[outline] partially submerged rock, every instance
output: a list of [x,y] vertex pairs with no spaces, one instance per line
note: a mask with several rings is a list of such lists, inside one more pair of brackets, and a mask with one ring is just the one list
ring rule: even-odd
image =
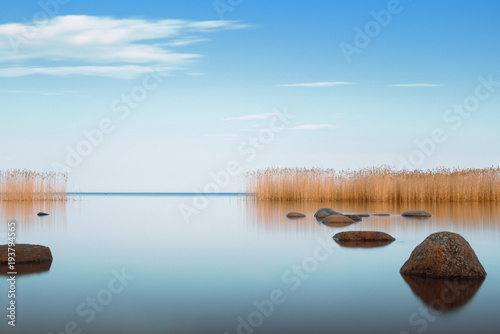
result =
[[315,213],[314,217],[319,221],[320,221],[328,216],[333,215],[341,215],[341,213],[337,212],[330,208],[321,208]]
[[333,238],[340,246],[345,247],[355,247],[370,248],[387,246],[395,240],[393,237],[383,232],[365,231],[349,231],[347,232],[342,232],[335,234]]
[[402,214],[402,216],[407,217],[423,218],[427,218],[432,216],[428,211],[424,210],[410,210],[412,211],[407,211]]
[[355,221],[343,215],[339,214],[334,214],[336,215],[331,215],[326,217],[321,220],[322,222],[323,223],[329,226],[342,227],[348,226],[355,223]]
[[36,215],[39,216],[48,216],[49,214],[44,212],[40,212]]
[[[53,258],[51,252],[49,248],[44,246],[27,244],[15,244],[15,264],[31,263],[52,262]],[[0,245],[0,265],[8,263],[8,245]]]
[[286,217],[291,218],[301,218],[306,217],[306,215],[301,213],[295,212],[289,212],[286,216]]
[[361,214],[355,214],[355,215],[363,218],[370,217],[370,214],[363,213]]
[[384,213],[381,213],[377,214],[372,214],[372,216],[390,216],[390,214]]
[[358,215],[346,214],[347,215],[343,215],[355,221],[356,222],[362,221],[362,217]]
[[383,232],[371,231],[349,231],[345,232],[341,232],[334,235],[334,240],[339,241],[394,241],[395,238],[388,234]]
[[439,232],[430,235],[419,245],[414,249],[409,258],[399,271],[403,275],[410,275],[447,278],[478,278],[485,277],[487,274],[476,255],[474,251],[466,240],[458,234],[449,232]]

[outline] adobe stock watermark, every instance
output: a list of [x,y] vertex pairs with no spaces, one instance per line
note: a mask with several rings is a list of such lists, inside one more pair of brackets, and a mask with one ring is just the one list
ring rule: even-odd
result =
[[223,20],[226,12],[231,12],[233,11],[245,1],[243,0],[216,0],[214,1],[213,2],[213,7],[217,14],[220,20]]
[[[94,321],[97,316],[97,314],[103,312],[113,301],[116,295],[121,294],[130,283],[135,280],[135,277],[127,274],[123,268],[121,272],[114,270],[111,272],[113,276],[108,282],[105,288],[98,291],[95,295],[88,297],[76,307],[75,312],[79,316],[80,322],[74,321],[68,321],[64,326],[63,330],[57,332],[54,334],[82,334],[82,328],[80,323],[89,324]],[[49,334],[53,334],[51,331]]]
[[[443,282],[446,287],[441,290],[439,295],[429,303],[429,307],[423,306],[419,307],[418,311],[413,312],[408,319],[409,325],[413,328],[415,332],[420,334],[424,333],[431,323],[435,321],[439,315],[441,315],[448,307],[448,305],[455,303],[463,292],[463,291],[468,289],[467,285],[460,284],[456,278],[453,282],[446,280]],[[398,334],[411,334],[407,331],[402,331]]]
[[220,193],[229,186],[231,179],[240,175],[243,170],[242,166],[255,160],[260,152],[264,151],[275,139],[275,135],[285,130],[295,116],[287,112],[285,107],[281,112],[277,112],[269,121],[268,126],[258,130],[256,135],[247,136],[237,147],[238,159],[232,159],[225,164],[225,168],[216,172],[212,171],[208,175],[211,180],[204,185],[202,189],[194,188],[192,192],[200,194],[200,196],[193,196],[191,204],[181,203],[178,208],[185,223],[190,224],[192,217],[198,215],[209,206],[210,202],[209,194],[214,193]]
[[115,131],[119,121],[125,121],[130,115],[132,111],[138,108],[140,104],[148,97],[150,93],[158,88],[164,80],[165,75],[160,67],[150,69],[149,73],[144,76],[139,84],[135,86],[127,93],[112,101],[110,105],[110,111],[116,115],[114,119],[108,117],[101,119],[97,125],[91,129],[86,129],[82,131],[83,138],[74,147],[66,146],[66,154],[63,162],[56,161],[52,163],[52,168],[57,172],[62,172],[69,173],[82,164],[85,159],[93,153],[94,149],[102,144],[105,138]]
[[391,23],[394,16],[400,14],[404,9],[399,0],[391,0],[387,3],[386,8],[378,11],[373,10],[369,12],[373,20],[368,21],[362,28],[355,26],[353,29],[355,33],[352,44],[345,42],[339,44],[342,53],[348,64],[352,63],[352,57],[354,54],[359,55],[363,50],[369,46],[373,39],[379,36],[383,29],[387,27]]
[[475,88],[474,93],[464,98],[461,103],[457,103],[443,113],[442,118],[448,127],[438,127],[433,129],[428,137],[421,140],[415,140],[414,142],[417,147],[407,156],[399,155],[399,170],[406,169],[411,170],[422,166],[427,159],[435,153],[438,146],[444,144],[449,138],[448,132],[452,131],[456,131],[460,129],[465,119],[469,118],[480,108],[481,103],[489,99],[497,90],[500,86],[500,82],[494,80],[491,74],[486,78],[482,76],[478,78],[479,83]]
[[41,0],[37,2],[41,10],[34,13],[31,19],[24,17],[21,18],[26,25],[17,33],[13,33],[8,36],[13,50],[17,53],[20,46],[27,43],[35,38],[39,32],[39,28],[48,24],[50,19],[58,15],[61,5],[69,4],[70,0]]
[[[258,300],[254,300],[252,304],[254,310],[244,317],[240,316],[236,318],[236,328],[234,333],[239,334],[253,334],[255,330],[264,325],[265,321],[275,313],[279,306],[284,304],[287,300],[287,294],[295,292],[301,287],[303,282],[309,279],[319,268],[321,264],[329,260],[333,253],[339,246],[334,242],[332,238],[322,239],[317,239],[318,244],[314,249],[311,256],[304,258],[299,264],[295,264],[281,274],[281,283],[283,287],[272,289],[265,299]],[[230,334],[227,330],[224,334]]]

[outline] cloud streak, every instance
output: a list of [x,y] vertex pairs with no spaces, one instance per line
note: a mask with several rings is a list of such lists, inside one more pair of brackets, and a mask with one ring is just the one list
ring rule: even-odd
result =
[[422,87],[439,87],[443,85],[439,84],[423,83],[412,83],[410,84],[400,84],[386,85],[386,87],[401,87],[405,88]]
[[272,118],[274,116],[279,115],[279,113],[264,113],[262,114],[256,114],[243,116],[239,117],[227,118],[223,119],[223,121],[247,121],[264,120]]
[[309,124],[307,125],[302,125],[294,127],[288,128],[288,130],[311,131],[319,130],[332,129],[337,129],[338,127],[339,126],[328,124]]
[[[177,47],[207,41],[202,35],[223,30],[246,28],[248,26],[232,21],[201,21],[171,20],[120,19],[109,17],[102,17],[82,15],[56,16],[42,26],[31,26],[19,23],[0,24],[0,65],[0,76],[20,76],[37,74],[52,75],[66,75],[70,74],[104,76],[108,70],[109,77],[122,78],[131,78],[143,72],[145,67],[155,64],[174,69],[179,69],[200,58],[199,54],[177,52],[173,50]],[[29,39],[24,32],[28,30],[35,31]],[[125,75],[125,70],[133,70],[131,75]]]
[[351,85],[355,83],[349,82],[316,82],[314,83],[305,83],[289,84],[285,84],[277,85],[277,87],[306,87],[313,88],[330,87],[342,85]]

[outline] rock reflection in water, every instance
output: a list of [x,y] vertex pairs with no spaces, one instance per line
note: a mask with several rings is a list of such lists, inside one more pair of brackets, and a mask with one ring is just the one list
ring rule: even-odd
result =
[[484,282],[484,278],[470,279],[437,278],[433,278],[418,276],[407,276],[403,275],[403,278],[417,297],[430,308],[436,312],[452,312],[461,308],[471,301]]
[[[37,274],[42,273],[49,272],[50,268],[51,268],[52,262],[42,262],[38,263],[30,263],[16,264],[15,268],[16,276],[24,275]],[[11,276],[6,273],[11,272],[7,265],[0,265],[0,276]]]
[[394,241],[387,241],[389,240],[383,241],[351,241],[339,240],[335,240],[341,247],[356,248],[372,248],[383,247],[388,245],[392,243]]

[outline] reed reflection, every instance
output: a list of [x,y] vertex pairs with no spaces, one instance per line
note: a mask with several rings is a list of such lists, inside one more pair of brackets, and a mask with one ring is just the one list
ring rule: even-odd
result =
[[[67,203],[66,201],[0,201],[0,219],[2,223],[0,228],[0,232],[5,233],[7,230],[7,222],[16,221],[16,230],[20,231],[27,230],[48,229],[65,228],[67,217],[66,209]],[[40,212],[45,212],[50,215],[41,217],[36,215]]]
[[[409,233],[418,232],[424,229],[426,233],[431,231],[446,230],[460,231],[474,234],[493,233],[499,236],[500,208],[500,203],[495,202],[481,203],[476,202],[456,203],[421,203],[359,202],[276,202],[244,200],[244,209],[249,223],[258,230],[270,233],[278,232],[295,233],[311,233],[323,227],[323,224],[317,222],[313,215],[319,208],[328,207],[345,214],[360,214],[365,213],[372,214],[387,213],[391,216],[372,216],[364,218],[359,222],[348,227],[351,230],[369,230],[384,231],[390,233]],[[418,209],[426,209],[433,215],[428,219],[400,217],[403,212]],[[292,219],[287,218],[286,213],[294,211],[306,214],[306,218]]]

